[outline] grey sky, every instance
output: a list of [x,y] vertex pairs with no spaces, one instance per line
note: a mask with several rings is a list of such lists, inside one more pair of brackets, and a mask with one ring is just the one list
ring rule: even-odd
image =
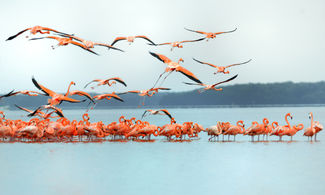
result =
[[[32,90],[36,89],[30,80],[33,74],[38,82],[55,91],[65,91],[71,79],[77,83],[74,89],[82,89],[85,84],[95,78],[106,78],[119,76],[128,84],[128,88],[118,85],[111,88],[101,87],[94,91],[101,92],[120,91],[150,88],[166,66],[148,53],[150,51],[165,55],[173,60],[178,60],[181,56],[185,61],[182,65],[193,72],[199,79],[205,83],[211,84],[238,74],[238,78],[229,84],[265,82],[299,81],[317,81],[324,80],[325,60],[325,27],[324,23],[325,13],[325,2],[320,0],[302,1],[277,0],[267,1],[252,0],[240,1],[231,0],[223,1],[176,1],[172,0],[156,1],[122,1],[60,1],[46,2],[40,1],[2,1],[0,11],[1,23],[0,41],[0,60],[1,74],[0,93],[5,93],[13,89],[20,90],[28,89]],[[123,53],[99,47],[94,49],[101,56],[96,56],[72,45],[62,47],[52,50],[50,46],[57,43],[53,40],[28,41],[25,37],[27,33],[11,41],[4,41],[10,36],[24,29],[36,25],[49,27],[87,39],[110,44],[118,36],[145,35],[157,43],[195,39],[202,38],[199,34],[186,31],[184,27],[196,30],[211,32],[226,31],[237,28],[236,32],[219,36],[213,40],[184,44],[184,48],[176,48],[171,52],[169,46],[163,46],[155,47],[147,45],[145,40],[137,40],[131,45],[125,42],[118,42],[115,46],[127,52]],[[213,75],[214,69],[193,61],[191,57],[218,65],[225,65],[253,59],[250,63],[242,66],[232,67],[230,75]],[[175,91],[189,90],[193,88],[182,83],[191,81],[183,75],[175,72],[166,81],[163,86],[171,88]]]

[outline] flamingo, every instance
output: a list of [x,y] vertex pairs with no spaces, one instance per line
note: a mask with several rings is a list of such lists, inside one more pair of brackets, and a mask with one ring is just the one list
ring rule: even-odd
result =
[[72,91],[68,94],[71,95],[75,95],[84,96],[90,100],[91,102],[95,104],[94,100],[93,99],[90,94],[89,94],[86,92],[78,90],[73,90],[75,91]]
[[234,136],[234,140],[235,142],[235,138],[237,134],[243,134],[245,131],[245,126],[242,120],[238,121],[237,121],[236,125],[230,125],[229,127],[224,134],[226,135],[230,135],[228,136],[232,135]]
[[[15,104],[16,107],[24,111],[30,113],[26,116],[30,116],[29,117],[37,115],[38,116],[41,118],[45,119],[49,118],[64,117],[64,116],[61,110],[57,109],[59,110],[53,110],[55,111],[45,114],[47,113],[42,112],[40,108],[39,108],[34,111],[28,109],[17,105]],[[50,116],[54,113],[55,113],[59,116]]]
[[166,115],[171,119],[173,118],[169,112],[167,112],[169,111],[165,109],[155,110],[148,109],[147,111],[146,109],[142,115],[141,119],[149,114],[150,115]]
[[89,48],[94,48],[94,46],[103,46],[109,48],[107,49],[112,49],[117,50],[123,52],[124,52],[124,51],[118,48],[112,46],[108,44],[94,42],[89,40],[85,40],[79,37],[78,37],[71,35],[64,35],[64,37],[68,37],[78,41],[82,43],[88,48],[91,49]]
[[251,61],[251,59],[247,61],[240,63],[233,64],[226,66],[218,66],[208,63],[200,61],[194,58],[192,59],[199,63],[208,65],[217,69],[217,70],[218,71],[213,74],[222,73],[227,74],[231,73],[229,71],[225,71],[225,69],[226,69],[233,66],[242,65],[247,63]]
[[304,136],[311,137],[311,141],[312,140],[312,136],[314,136],[315,134],[315,142],[316,140],[316,135],[321,129],[322,131],[323,127],[318,121],[314,121],[313,118],[313,114],[311,111],[309,114],[309,119],[311,119],[311,126],[305,129],[305,131],[303,135]]
[[[84,88],[85,88],[90,84],[94,82],[97,82],[98,83],[97,86],[105,85],[107,84],[108,86],[112,86],[112,84],[116,84],[116,82],[118,82],[122,84],[126,87],[127,87],[127,85],[121,78],[117,77],[112,77],[114,78],[104,79],[95,79],[85,85]],[[109,81],[112,81],[110,84]],[[91,88],[94,89],[94,87]]]
[[165,56],[161,54],[157,54],[155,53],[149,52],[151,55],[161,61],[167,65],[167,67],[164,72],[160,75],[154,86],[155,88],[155,86],[163,74],[168,73],[163,80],[161,84],[161,86],[164,81],[170,74],[171,73],[175,71],[178,72],[180,72],[190,79],[198,83],[202,83],[193,73],[183,67],[179,65],[180,61],[184,62],[185,61],[181,58],[176,62],[171,61],[170,59]]
[[148,41],[152,44],[154,45],[156,44],[147,37],[142,35],[138,35],[140,36],[132,36],[124,37],[120,37],[114,38],[116,39],[112,42],[111,46],[112,46],[117,42],[123,40],[125,40],[129,42],[129,44],[133,43],[135,39],[136,38],[140,38],[144,39]]
[[75,85],[75,83],[74,82],[70,82],[68,89],[65,95],[59,94],[51,90],[50,90],[42,85],[38,84],[38,83],[33,76],[32,79],[32,81],[37,88],[45,93],[46,96],[51,96],[51,99],[48,100],[48,103],[52,106],[59,104],[63,101],[65,101],[73,103],[77,103],[85,101],[86,100],[79,101],[81,100],[78,100],[67,97],[68,96],[71,85]]
[[[65,33],[63,33],[53,29],[45,27],[38,26],[34,26],[34,27],[27,28],[21,31],[15,35],[12,36],[7,39],[6,41],[11,40],[15,38],[21,34],[29,30],[30,32],[30,34],[34,35],[38,33],[43,34],[49,34],[50,32],[50,31],[58,33],[68,35]],[[25,37],[28,38],[28,36]]]
[[118,96],[118,95],[113,92],[114,93],[108,94],[102,94],[94,96],[93,99],[100,100],[104,99],[111,100],[109,99],[113,98],[122,102],[123,102],[125,101]]
[[207,42],[211,37],[211,39],[216,38],[216,35],[227,33],[229,33],[233,32],[237,30],[237,28],[234,29],[234,30],[222,32],[218,32],[214,33],[210,32],[206,32],[200,31],[192,30],[185,28],[185,29],[189,31],[194,32],[205,35],[207,39]]
[[228,79],[224,81],[219,82],[212,85],[209,85],[201,83],[192,83],[182,82],[188,85],[199,85],[204,87],[206,87],[200,90],[197,91],[200,93],[203,91],[210,90],[221,91],[224,89],[220,88],[215,88],[216,86],[221,84],[224,83],[228,82],[234,79],[238,76],[238,74],[234,76],[229,79]]
[[83,49],[96,55],[98,55],[98,54],[90,49],[86,46],[78,42],[72,40],[72,38],[68,38],[64,37],[65,38],[53,36],[45,36],[47,37],[33,38],[28,40],[38,40],[46,38],[53,39],[57,40],[59,43],[55,46],[51,45],[52,49],[54,49],[60,46],[65,46],[69,44],[72,44],[77,46]]
[[9,93],[5,95],[4,96],[4,97],[8,97],[13,96],[20,94],[31,96],[33,96],[44,95],[44,94],[34,91],[26,90],[14,92],[14,90]]
[[[41,106],[34,111],[28,115],[26,116],[30,116],[29,117],[37,115],[45,119],[49,118],[50,117],[52,113],[56,113],[59,117],[63,117],[64,119],[64,116],[62,110],[54,106],[50,105],[45,105]],[[41,112],[43,111],[40,111],[44,109],[48,109],[46,110],[52,109],[53,111],[49,113],[46,113],[48,114]]]
[[172,52],[173,48],[177,47],[178,48],[183,48],[182,44],[181,46],[182,43],[193,42],[201,41],[205,39],[206,38],[199,38],[201,39],[193,40],[189,40],[179,41],[173,42],[169,42],[158,44],[154,45],[156,44],[148,44],[151,45],[157,46],[166,45],[171,45],[171,50]]
[[157,88],[151,88],[147,90],[133,90],[125,92],[119,93],[119,95],[120,95],[128,93],[136,93],[140,96],[146,96],[150,97],[154,95],[156,92],[157,94],[159,90],[170,90],[170,88],[166,88],[161,87]]

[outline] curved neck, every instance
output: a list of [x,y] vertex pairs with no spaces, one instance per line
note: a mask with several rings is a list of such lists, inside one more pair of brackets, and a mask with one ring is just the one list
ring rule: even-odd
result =
[[313,119],[313,115],[314,114],[310,113],[311,117],[311,128],[313,128],[314,124],[312,123],[314,123]]
[[[278,125],[278,124],[275,120],[272,124],[272,128],[275,129]],[[276,125],[276,127],[273,126]]]
[[289,115],[288,113],[285,117],[285,119],[288,125],[289,129],[291,129],[291,128],[290,124],[288,120]]
[[70,82],[69,86],[65,95],[63,96],[68,96],[69,94],[70,88],[72,84],[75,84],[72,82]]
[[241,133],[244,133],[245,131],[245,130],[244,126],[243,121],[237,121],[237,126],[238,126],[242,129]]

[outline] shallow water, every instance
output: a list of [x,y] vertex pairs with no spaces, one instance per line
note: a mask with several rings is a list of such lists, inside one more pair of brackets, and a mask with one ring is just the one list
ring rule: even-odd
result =
[[[302,137],[303,131],[299,131],[292,141],[277,142],[277,137],[270,137],[268,142],[250,142],[250,137],[237,136],[236,142],[208,142],[208,137],[200,132],[200,139],[189,142],[167,142],[163,139],[158,139],[154,142],[146,143],[133,142],[73,143],[51,143],[37,144],[15,143],[0,143],[1,164],[0,169],[0,188],[1,194],[149,194],[271,194],[325,194],[325,170],[323,166],[325,158],[325,137],[324,132],[320,132],[317,142],[309,142],[306,137]],[[305,127],[309,126],[308,112],[313,111],[315,120],[325,123],[321,120],[325,117],[325,107],[281,107],[277,108],[237,108],[169,109],[179,123],[186,121],[197,122],[205,127],[215,125],[217,121],[227,121],[234,123],[238,120],[244,120],[247,128],[254,120],[261,122],[263,117],[268,117],[270,121],[278,121],[280,125],[284,125],[284,116],[287,112],[291,112],[294,118],[290,122],[294,124],[303,123]],[[113,110],[94,110],[90,112],[91,122],[102,120],[106,124],[113,121],[117,121],[119,116],[123,114],[128,118],[133,117],[141,118],[143,109],[115,109]],[[156,125],[163,125],[170,121],[164,116],[150,116],[145,119]],[[65,115],[70,119],[76,119],[80,120],[84,110],[66,110]],[[13,119],[22,118],[22,111],[6,111],[6,117]],[[287,136],[283,140],[290,140]]]

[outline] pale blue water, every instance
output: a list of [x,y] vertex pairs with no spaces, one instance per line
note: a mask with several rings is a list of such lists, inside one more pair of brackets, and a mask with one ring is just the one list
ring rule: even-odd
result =
[[[48,143],[44,144],[4,143],[0,144],[0,194],[140,194],[144,195],[161,194],[277,194],[325,194],[325,188],[325,148],[325,133],[321,131],[318,137],[319,142],[308,142],[302,131],[294,137],[295,142],[258,142],[252,143],[248,137],[237,136],[237,142],[208,142],[208,137],[201,132],[201,139],[190,142],[176,143],[170,143],[160,139],[152,143],[129,142],[125,143],[108,142],[100,143]],[[235,108],[169,109],[179,123],[186,121],[192,121],[197,122],[205,127],[215,125],[216,121],[227,121],[234,123],[238,120],[244,120],[246,127],[256,120],[260,122],[263,117],[268,117],[270,121],[277,121],[284,125],[284,116],[287,112],[291,112],[293,116],[292,124],[303,123],[305,127],[310,125],[307,112],[314,111],[314,118],[324,124],[325,112],[325,107],[283,107],[281,108]],[[118,110],[91,110],[91,121],[103,120],[106,124],[113,121],[117,121],[120,115],[141,118],[143,109],[122,109]],[[170,121],[163,116],[150,116],[146,119],[151,123],[158,125],[166,124]],[[71,119],[81,119],[82,110],[66,110],[65,115]],[[6,116],[13,119],[20,118],[23,113],[19,111],[6,111]],[[275,136],[269,140],[276,140]]]

